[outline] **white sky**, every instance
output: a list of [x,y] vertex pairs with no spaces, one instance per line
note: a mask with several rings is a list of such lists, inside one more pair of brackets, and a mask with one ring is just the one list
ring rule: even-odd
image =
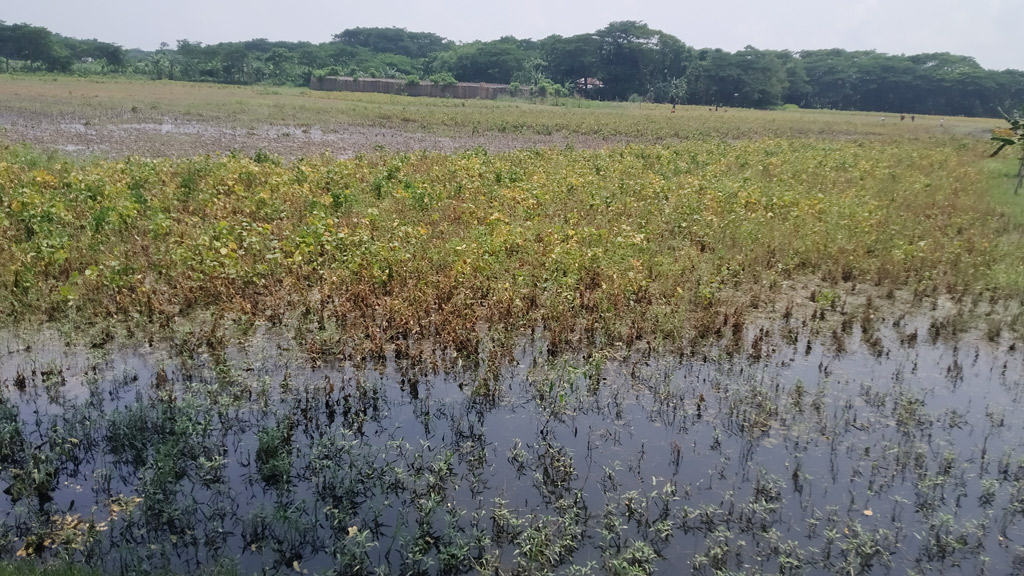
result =
[[795,50],[825,48],[871,49],[890,54],[942,52],[971,56],[988,69],[1024,68],[1024,51],[1020,50],[1020,17],[1024,10],[1024,0],[785,0],[774,2],[755,0],[565,0],[438,0],[418,2],[410,0],[175,0],[6,0],[7,7],[0,8],[0,19],[9,23],[28,22],[67,36],[115,42],[127,48],[156,49],[162,41],[174,46],[177,39],[212,43],[263,38],[278,40],[324,42],[343,29],[362,26],[399,26],[414,31],[434,32],[455,41],[490,40],[506,35],[538,39],[553,34],[569,35],[592,32],[615,20],[642,20],[652,27],[673,34],[690,46],[735,51],[749,44],[758,48]]

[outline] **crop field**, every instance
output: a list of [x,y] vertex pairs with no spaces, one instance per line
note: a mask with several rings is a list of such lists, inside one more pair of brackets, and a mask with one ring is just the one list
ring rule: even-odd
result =
[[841,139],[927,138],[935,136],[966,135],[985,138],[998,123],[988,119],[918,117],[913,121],[888,114],[794,110],[769,112],[681,106],[673,114],[669,105],[600,103],[567,98],[536,106],[524,100],[485,101],[413,98],[389,95],[322,92],[293,88],[244,87],[145,81],[23,77],[5,75],[0,81],[0,121],[10,142],[24,142],[78,156],[124,157],[129,155],[182,158],[237,150],[249,155],[261,149],[288,158],[319,155],[327,150],[333,156],[348,157],[382,147],[401,152],[424,150],[455,152],[480,147],[495,153],[528,147],[570,146],[590,149],[628,143],[658,144],[668,141],[712,139],[734,141],[761,138],[815,137]]
[[0,558],[1,569],[30,575],[43,567],[125,573],[548,574],[1001,574],[1024,571],[1024,352],[1018,344],[1024,323],[1024,200],[1013,194],[1014,158],[988,159],[994,120],[792,110],[762,111],[565,101],[463,101],[167,83],[21,78],[0,78]]

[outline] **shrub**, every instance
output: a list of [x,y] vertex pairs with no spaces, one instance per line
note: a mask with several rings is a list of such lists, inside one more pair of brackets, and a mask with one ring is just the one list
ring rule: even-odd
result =
[[337,66],[331,66],[326,68],[320,69],[314,72],[314,76],[319,79],[322,79],[326,77],[337,76],[341,76],[345,75],[343,71]]
[[453,75],[447,72],[440,72],[442,73],[437,73],[430,76],[429,79],[433,83],[444,86],[453,86],[457,84],[457,81]]

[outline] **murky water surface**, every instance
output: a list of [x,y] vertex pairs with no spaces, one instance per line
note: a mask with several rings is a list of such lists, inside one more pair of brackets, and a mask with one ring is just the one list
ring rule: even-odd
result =
[[925,574],[1020,573],[1024,568],[1024,452],[1022,355],[1009,343],[931,341],[927,327],[904,324],[867,341],[853,328],[841,344],[794,337],[754,347],[757,354],[693,358],[596,356],[548,358],[542,342],[524,342],[504,366],[457,365],[452,370],[431,370],[393,359],[377,363],[311,363],[283,336],[268,334],[218,349],[177,345],[89,350],[64,345],[48,335],[4,336],[0,346],[0,550],[13,554],[74,558],[113,571],[171,570],[187,574],[219,564],[249,573],[260,571],[417,574],[503,573],[628,574],[664,573]]

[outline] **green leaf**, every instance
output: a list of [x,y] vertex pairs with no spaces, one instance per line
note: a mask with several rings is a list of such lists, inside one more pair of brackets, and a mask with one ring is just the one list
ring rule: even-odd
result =
[[1004,142],[994,151],[992,153],[989,157],[994,157],[998,155],[1003,149],[1010,145]]

